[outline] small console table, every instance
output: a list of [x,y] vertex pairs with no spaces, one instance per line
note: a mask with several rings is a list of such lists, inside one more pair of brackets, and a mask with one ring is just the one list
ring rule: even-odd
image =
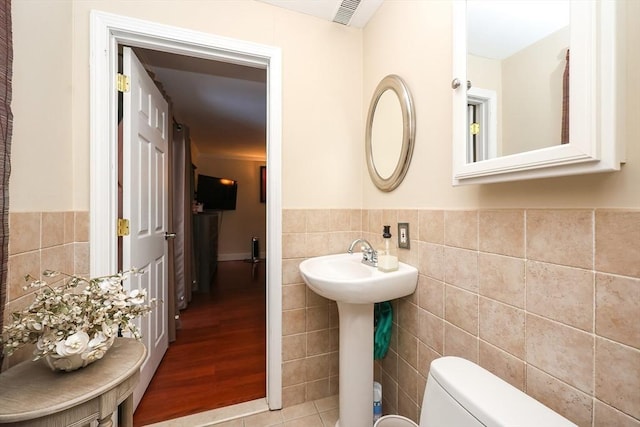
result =
[[146,356],[146,348],[142,343],[130,338],[117,338],[113,345],[102,359],[76,371],[68,372],[54,372],[43,362],[25,361],[0,374],[0,424],[9,424],[13,426],[69,426],[80,427],[97,420],[100,427],[112,427],[111,415],[121,406],[123,416],[118,425],[125,427],[133,427],[133,391],[139,379],[140,367]]

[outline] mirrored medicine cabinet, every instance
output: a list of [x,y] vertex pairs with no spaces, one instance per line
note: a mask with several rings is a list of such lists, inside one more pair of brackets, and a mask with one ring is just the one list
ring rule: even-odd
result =
[[616,1],[546,0],[522,2],[509,2],[490,0],[452,1],[453,23],[453,181],[454,185],[499,182],[619,170],[624,158],[624,116],[624,30],[622,23],[624,3]]

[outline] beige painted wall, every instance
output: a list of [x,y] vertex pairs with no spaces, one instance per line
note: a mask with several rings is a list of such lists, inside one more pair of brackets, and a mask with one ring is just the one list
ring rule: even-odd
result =
[[[375,85],[385,74],[396,73],[403,77],[413,92],[417,123],[416,144],[411,165],[404,182],[392,193],[382,193],[371,184],[365,167],[363,174],[365,178],[363,190],[365,208],[391,208],[424,207],[451,208],[526,207],[640,207],[640,193],[636,187],[640,179],[640,146],[633,138],[627,141],[627,163],[620,172],[499,184],[452,187],[451,182],[451,78],[451,2],[398,2],[390,1],[384,3],[364,31],[364,56],[363,105],[367,106]],[[640,55],[636,47],[640,44],[640,2],[627,1],[627,94],[640,93],[640,84],[635,77],[640,74]],[[626,102],[628,130],[629,136],[640,117],[640,98],[629,96]]]
[[[11,158],[12,164],[10,183],[10,211],[61,211],[72,210],[74,203],[74,190],[78,184],[75,175],[77,162],[88,163],[88,159],[77,158],[72,139],[72,105],[74,85],[72,73],[71,54],[73,33],[72,16],[72,5],[70,1],[40,2],[20,0],[12,2],[13,49],[14,53],[13,76],[13,98],[11,106],[14,117]],[[88,182],[88,175],[82,178]]]
[[236,210],[223,212],[218,244],[218,259],[224,260],[245,259],[250,256],[252,237],[258,237],[261,251],[266,250],[266,204],[260,202],[260,166],[265,165],[265,162],[250,161],[233,159],[223,159],[208,157],[201,155],[193,160],[197,167],[196,173],[205,175],[232,179],[238,181],[238,190],[236,204]]
[[[640,181],[640,168],[635,165],[640,157],[640,148],[631,141],[627,145],[627,163],[621,172],[490,185],[451,187],[451,8],[449,2],[386,2],[363,32],[251,1],[227,2],[190,2],[188,9],[179,1],[156,2],[66,1],[57,2],[17,0],[13,4],[15,54],[13,107],[15,116],[10,191],[12,212],[88,209],[89,147],[88,139],[89,117],[89,10],[95,9],[281,47],[283,51],[283,204],[284,208],[381,207],[576,207],[632,207],[640,205],[640,195],[634,184]],[[416,149],[405,182],[391,194],[379,192],[370,182],[364,162],[363,126],[370,97],[378,81],[389,72],[403,76],[413,93],[417,115]],[[632,78],[640,69],[636,47],[639,42],[638,3],[628,1],[628,93],[638,93],[639,82]],[[629,129],[640,115],[639,99],[628,97],[627,106]]]
[[362,30],[342,26],[254,1],[134,1],[79,1],[15,0],[12,5],[15,50],[13,104],[15,119],[13,146],[13,174],[10,186],[12,212],[89,209],[89,12],[93,9],[146,20],[278,47],[282,48],[283,68],[283,171],[282,175],[283,205],[290,207],[361,206],[363,132],[361,120],[362,96]]

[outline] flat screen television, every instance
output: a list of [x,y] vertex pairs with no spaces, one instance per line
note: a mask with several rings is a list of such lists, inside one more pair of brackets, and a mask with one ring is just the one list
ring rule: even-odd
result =
[[237,188],[237,181],[229,179],[208,176],[199,174],[197,182],[196,201],[203,204],[203,210],[207,211],[214,210],[236,210]]

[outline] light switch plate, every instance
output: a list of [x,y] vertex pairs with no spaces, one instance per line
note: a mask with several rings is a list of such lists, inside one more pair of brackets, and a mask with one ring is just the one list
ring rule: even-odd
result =
[[410,247],[409,223],[398,223],[398,248],[409,249]]

